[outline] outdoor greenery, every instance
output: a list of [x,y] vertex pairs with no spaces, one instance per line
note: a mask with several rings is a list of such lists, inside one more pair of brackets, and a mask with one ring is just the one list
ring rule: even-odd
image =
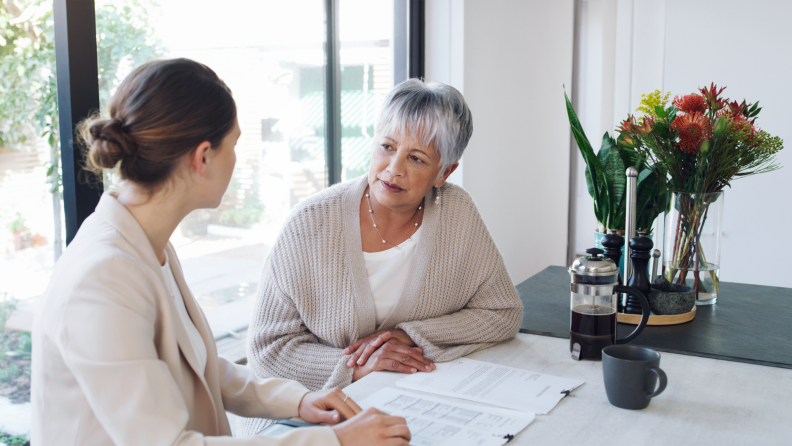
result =
[[[0,97],[4,98],[0,104],[0,146],[25,151],[33,150],[36,138],[43,138],[50,148],[51,155],[45,181],[50,184],[50,190],[60,202],[60,150],[54,35],[53,0],[4,0],[0,5]],[[156,6],[152,0],[96,0],[97,51],[98,59],[98,83],[101,106],[106,103],[119,82],[134,66],[162,55],[161,43],[155,39],[151,25],[150,13]],[[55,213],[56,240],[59,240],[61,223],[58,209]]]
[[3,333],[5,326],[7,320],[16,307],[16,299],[10,296],[6,292],[2,292],[2,296],[0,296],[0,333]]
[[[229,185],[226,197],[231,198],[231,205],[227,208],[222,205],[220,209],[216,211],[211,211],[217,215],[213,220],[220,224],[230,226],[244,228],[251,228],[260,222],[265,213],[265,207],[259,198],[260,193],[258,180],[256,175],[252,176],[250,187],[245,188],[235,174]],[[234,196],[237,200],[232,200]]]
[[9,446],[29,446],[29,442],[26,435],[11,436],[3,433],[0,433],[0,442]]
[[636,201],[636,230],[651,233],[653,223],[659,214],[664,212],[668,205],[665,185],[654,173],[652,169],[634,148],[630,146],[621,133],[616,140],[605,131],[600,150],[595,153],[565,92],[567,112],[573,134],[586,165],[585,173],[588,190],[594,201],[594,209],[598,224],[597,231],[603,233],[611,229],[623,232],[625,228],[627,207],[626,198],[626,169],[631,166],[638,170]]

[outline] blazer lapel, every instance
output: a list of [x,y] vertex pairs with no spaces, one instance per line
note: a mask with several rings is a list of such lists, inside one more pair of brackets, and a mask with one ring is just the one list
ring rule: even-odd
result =
[[[209,325],[193,296],[184,278],[181,267],[174,249],[169,242],[166,249],[171,269],[178,287],[182,295],[185,306],[189,316],[202,338],[207,350],[207,360],[205,371],[201,371],[196,354],[191,344],[185,327],[180,320],[177,324],[178,341],[181,351],[206,390],[215,413],[219,413],[216,401],[223,401],[219,389],[215,389],[208,385],[207,378],[213,382],[219,382],[216,345]],[[215,432],[218,432],[217,416],[214,416]]]
[[[216,415],[212,418],[214,422],[214,432],[219,432],[216,400],[220,398],[219,389],[214,393],[208,385],[204,373],[199,373],[198,359],[189,339],[188,333],[180,318],[173,298],[168,290],[160,263],[143,229],[128,209],[118,202],[115,196],[109,192],[104,192],[96,209],[96,216],[106,221],[118,231],[129,243],[136,250],[135,254],[151,268],[160,279],[172,325],[174,326],[178,345],[182,354],[205,389]],[[207,347],[207,376],[210,371],[214,373],[213,382],[219,382],[217,375],[217,355],[214,340],[206,322],[186,284],[175,252],[169,242],[165,248],[178,286],[184,298],[185,306],[190,316],[202,337]]]

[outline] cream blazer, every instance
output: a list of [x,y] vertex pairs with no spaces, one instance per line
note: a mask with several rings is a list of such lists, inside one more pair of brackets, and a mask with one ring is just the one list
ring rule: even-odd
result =
[[170,244],[166,247],[171,267],[191,318],[206,344],[208,359],[204,375],[197,372],[197,358],[168,289],[157,258],[143,230],[129,211],[109,193],[105,193],[93,214],[86,219],[72,242],[57,263],[35,319],[33,333],[32,396],[33,414],[31,440],[32,445],[141,445],[339,445],[337,438],[329,427],[302,428],[275,438],[259,436],[233,439],[225,410],[246,417],[287,418],[297,416],[299,402],[308,389],[297,382],[283,379],[258,379],[248,369],[217,356],[216,344],[205,317],[185,282],[177,256]]

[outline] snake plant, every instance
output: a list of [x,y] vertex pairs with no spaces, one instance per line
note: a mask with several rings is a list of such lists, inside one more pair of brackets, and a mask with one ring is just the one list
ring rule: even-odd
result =
[[568,116],[573,135],[586,165],[585,173],[588,191],[594,201],[594,209],[598,224],[597,232],[604,232],[610,229],[624,231],[626,215],[626,169],[633,165],[638,171],[636,202],[636,230],[650,232],[654,221],[660,213],[665,212],[668,205],[667,190],[664,184],[653,172],[638,152],[624,142],[621,133],[616,140],[605,131],[600,149],[595,153],[565,92],[564,93]]

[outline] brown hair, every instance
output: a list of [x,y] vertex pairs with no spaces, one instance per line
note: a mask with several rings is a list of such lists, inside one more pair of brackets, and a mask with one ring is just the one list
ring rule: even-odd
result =
[[200,63],[184,58],[153,61],[139,66],[123,81],[109,102],[109,119],[89,118],[81,122],[79,132],[87,147],[87,167],[95,172],[115,168],[118,163],[121,177],[153,191],[170,177],[181,157],[191,152],[205,140],[215,149],[231,130],[236,116],[236,106],[230,90],[214,71]]

